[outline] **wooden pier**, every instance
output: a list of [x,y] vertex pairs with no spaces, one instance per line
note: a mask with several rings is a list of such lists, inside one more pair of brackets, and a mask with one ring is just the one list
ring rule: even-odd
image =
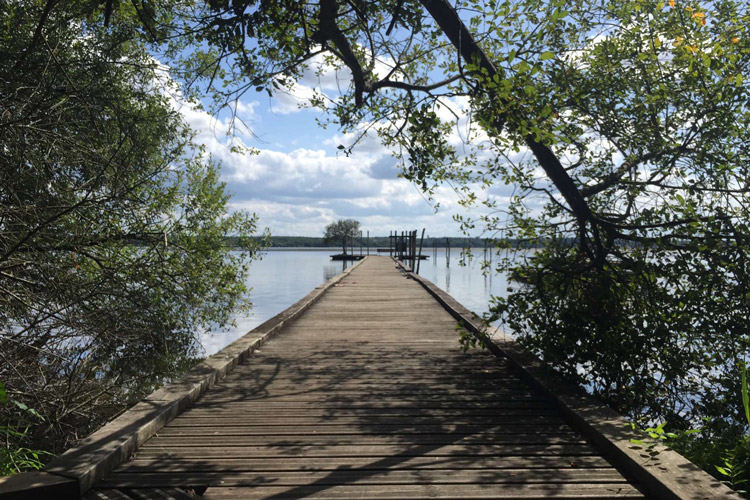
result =
[[[607,422],[589,422],[610,415],[576,393],[570,408],[533,381],[534,369],[519,368],[513,357],[498,357],[486,351],[461,352],[457,344],[456,315],[466,314],[449,297],[404,270],[389,257],[368,257],[322,289],[285,321],[275,323],[275,337],[246,357],[193,402],[177,404],[167,424],[144,432],[144,421],[134,427],[142,443],[115,452],[123,460],[117,467],[107,454],[111,470],[88,468],[79,477],[86,500],[171,498],[242,499],[270,498],[367,499],[414,499],[418,498],[503,499],[559,498],[572,499],[670,499],[737,498],[728,489],[671,452],[664,451],[657,467],[629,462],[622,436],[607,436]],[[50,473],[61,475],[80,461],[101,455],[95,449],[61,458],[49,468]],[[107,441],[106,431],[88,444],[95,447]],[[583,413],[589,421],[582,424],[576,416]]]

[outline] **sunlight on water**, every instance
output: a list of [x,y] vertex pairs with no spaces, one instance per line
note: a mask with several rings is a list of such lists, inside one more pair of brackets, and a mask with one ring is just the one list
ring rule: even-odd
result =
[[[203,332],[200,336],[200,342],[207,355],[213,354],[246,333],[282,311],[307,294],[320,284],[344,270],[351,263],[332,262],[329,255],[336,253],[335,249],[313,250],[285,249],[275,249],[265,253],[262,260],[253,262],[251,266],[249,282],[253,307],[250,314],[236,317],[236,326],[224,331]],[[464,259],[466,266],[460,266],[460,249],[451,249],[449,266],[444,249],[437,249],[437,259],[432,249],[426,249],[422,252],[430,258],[420,263],[420,274],[450,294],[469,309],[480,315],[486,312],[492,295],[506,296],[508,284],[505,276],[484,271],[482,267],[483,254],[481,249],[474,249],[472,259]]]

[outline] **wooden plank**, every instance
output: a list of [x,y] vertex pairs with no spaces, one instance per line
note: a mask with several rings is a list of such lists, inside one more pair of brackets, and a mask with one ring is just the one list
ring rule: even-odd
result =
[[117,472],[157,472],[214,471],[237,472],[273,471],[326,470],[338,470],[355,468],[365,470],[440,469],[451,469],[456,468],[467,469],[530,469],[611,468],[610,463],[600,456],[475,456],[471,455],[439,456],[414,456],[392,455],[385,457],[320,457],[312,462],[308,457],[298,458],[289,457],[263,458],[234,458],[220,457],[207,461],[202,458],[173,458],[165,462],[161,459],[138,456],[121,466]]
[[264,401],[244,401],[242,396],[233,401],[202,401],[194,406],[194,410],[210,408],[212,412],[221,409],[229,411],[233,410],[243,413],[250,411],[269,411],[274,410],[278,412],[294,409],[304,410],[327,409],[332,411],[347,410],[372,410],[372,413],[385,412],[411,409],[427,415],[432,410],[459,410],[482,409],[508,415],[549,415],[558,414],[556,409],[546,406],[542,406],[537,408],[520,405],[507,404],[503,402],[493,402],[485,403],[480,400],[470,401],[447,401],[443,400],[429,401],[412,400],[406,399],[383,401],[360,401],[350,398],[340,401],[276,401],[272,400]]
[[361,498],[376,499],[494,499],[498,500],[545,499],[570,499],[615,500],[626,499],[639,500],[645,497],[632,486],[620,483],[610,484],[588,484],[576,485],[557,484],[535,485],[479,483],[467,485],[430,485],[426,484],[394,485],[346,485],[342,486],[314,485],[294,487],[273,486],[239,487],[209,487],[203,498],[207,500],[231,498],[248,500],[265,498],[284,499],[315,498],[319,500],[332,500]]
[[[244,379],[247,384],[260,383],[266,385],[274,381],[300,384],[300,377],[304,377],[304,382],[317,383],[370,384],[382,387],[384,383],[392,383],[408,385],[418,383],[427,385],[442,386],[459,383],[453,374],[444,370],[417,370],[409,371],[404,369],[398,370],[385,368],[376,373],[358,372],[352,371],[349,377],[342,379],[339,373],[329,372],[323,370],[302,372],[300,373],[286,366],[283,372],[274,370],[272,364],[263,369],[256,365],[246,370]],[[489,391],[498,386],[504,387],[513,391],[538,393],[527,387],[517,385],[517,379],[509,374],[495,371],[469,373],[460,384],[484,387]],[[222,382],[229,384],[239,381],[241,383],[244,378],[237,376]],[[388,378],[393,374],[399,374],[401,378]]]
[[272,408],[264,405],[248,408],[241,408],[235,403],[220,403],[216,404],[193,407],[183,418],[190,418],[194,417],[205,418],[218,414],[215,418],[247,419],[264,418],[266,422],[273,422],[276,418],[299,417],[315,417],[324,418],[353,417],[373,419],[384,417],[404,417],[417,418],[428,417],[432,418],[441,417],[448,419],[455,417],[469,418],[475,416],[496,416],[499,423],[511,421],[519,422],[534,421],[551,421],[562,422],[557,411],[551,410],[506,409],[482,406],[424,407],[408,405],[385,407],[334,407],[326,409],[318,407],[293,407],[285,406]]
[[411,446],[432,445],[446,445],[460,442],[464,444],[477,444],[485,446],[504,445],[523,446],[552,445],[564,444],[585,445],[586,441],[574,434],[565,435],[533,434],[469,433],[411,434],[394,433],[368,434],[363,432],[354,434],[313,434],[281,435],[267,434],[263,435],[253,434],[241,434],[229,435],[209,432],[203,435],[165,435],[159,434],[155,440],[154,446],[165,448],[206,446],[227,448],[234,447],[265,446],[276,447],[301,446],[316,446],[320,447],[356,445],[403,444]]
[[257,458],[266,457],[385,457],[393,455],[408,456],[452,456],[457,455],[470,456],[570,456],[568,457],[599,455],[597,451],[589,445],[582,444],[548,445],[544,444],[528,445],[449,444],[418,445],[400,444],[336,445],[309,445],[290,443],[286,445],[266,446],[162,446],[154,439],[143,446],[137,453],[136,457],[191,458],[201,458],[205,459],[239,457]]
[[318,406],[350,404],[360,405],[372,403],[361,399],[387,400],[389,405],[414,404],[444,404],[449,399],[452,404],[471,404],[482,405],[487,404],[497,408],[515,408],[528,409],[547,408],[551,406],[548,401],[537,399],[515,398],[505,395],[492,396],[483,394],[461,393],[446,391],[442,393],[421,393],[417,392],[403,393],[396,393],[378,392],[374,393],[360,392],[337,392],[312,390],[302,393],[297,391],[286,394],[281,393],[267,394],[218,393],[209,398],[205,399],[204,403],[235,402],[239,404],[264,404],[269,401],[279,405],[283,403]]
[[273,417],[266,415],[250,415],[239,419],[222,415],[217,417],[211,416],[206,417],[187,415],[174,420],[169,427],[163,428],[160,434],[172,429],[185,429],[209,427],[259,429],[258,432],[263,432],[262,428],[267,428],[272,433],[280,429],[290,428],[310,432],[321,429],[355,429],[382,427],[384,431],[390,428],[397,427],[406,429],[417,428],[424,426],[442,426],[448,428],[461,425],[476,425],[491,426],[498,432],[533,432],[540,433],[563,432],[574,432],[570,426],[561,422],[558,418],[538,417],[522,419],[507,416],[503,418],[493,415],[479,415],[471,417],[461,416],[452,416],[448,419],[438,416],[377,416],[370,418],[343,416],[334,416],[312,417],[306,414],[298,415],[280,415]]
[[469,434],[478,433],[483,431],[495,434],[528,435],[556,435],[561,436],[580,435],[571,428],[565,425],[543,426],[527,426],[521,425],[493,426],[491,418],[481,425],[467,420],[465,424],[449,423],[414,423],[406,421],[400,424],[389,424],[376,420],[370,424],[362,423],[345,425],[332,423],[296,424],[289,423],[282,425],[276,423],[272,425],[266,422],[251,424],[245,423],[227,422],[199,425],[171,425],[162,429],[159,433],[159,437],[174,436],[230,436],[271,435],[276,436],[324,434],[337,436],[371,434],[379,435],[402,434],[432,434],[443,433],[456,434],[460,433]]
[[[524,396],[547,400],[540,394],[521,387],[513,386],[508,380],[478,379],[468,378],[460,382],[449,383],[450,378],[432,379],[437,388],[429,386],[426,379],[396,382],[390,381],[384,385],[385,377],[381,378],[353,379],[342,381],[335,377],[310,377],[305,382],[305,389],[324,389],[351,392],[361,392],[372,393],[377,391],[395,393],[411,391],[434,393],[457,392],[468,392],[489,395],[513,395],[517,397]],[[212,390],[211,394],[241,390],[247,391],[260,390],[283,390],[300,389],[299,381],[295,378],[282,378],[278,377],[271,380],[251,380],[234,379],[218,385]]]
[[353,470],[274,472],[259,473],[254,472],[199,471],[179,472],[171,471],[152,473],[122,472],[110,475],[107,479],[101,482],[101,487],[123,488],[144,487],[172,487],[190,484],[220,484],[224,487],[233,486],[252,486],[265,483],[277,486],[299,486],[314,483],[318,485],[352,485],[367,484],[372,485],[395,484],[405,485],[412,484],[565,484],[626,483],[625,479],[614,469],[571,469],[485,469],[393,470],[389,469],[377,470]]
[[80,497],[78,481],[41,471],[32,471],[27,473],[9,475],[0,477],[0,498],[5,498],[17,500],[33,500],[41,498],[48,498],[71,499]]

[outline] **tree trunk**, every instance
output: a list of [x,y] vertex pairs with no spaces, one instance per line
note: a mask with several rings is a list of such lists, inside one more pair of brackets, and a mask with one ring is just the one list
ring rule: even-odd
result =
[[[578,220],[580,228],[581,243],[588,251],[585,231],[587,222],[591,223],[592,230],[598,234],[597,221],[573,180],[552,150],[546,145],[538,141],[531,135],[528,135],[524,138],[527,145],[549,178],[557,188]],[[478,62],[479,67],[486,73],[485,78],[491,79],[497,75],[501,76],[495,66],[475,40],[470,32],[458,15],[455,9],[445,0],[421,0],[420,2],[458,51],[461,57],[468,63]],[[594,244],[592,259],[601,264],[604,252],[597,240]],[[498,117],[495,124],[495,132],[499,134],[505,125],[505,117]],[[508,126],[513,127],[512,122]]]

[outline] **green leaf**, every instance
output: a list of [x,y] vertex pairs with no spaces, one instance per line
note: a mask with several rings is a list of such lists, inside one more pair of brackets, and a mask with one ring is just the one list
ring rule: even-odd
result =
[[19,401],[13,400],[12,402],[19,408],[24,411],[28,411],[28,409],[29,409],[27,405]]
[[542,53],[540,57],[540,60],[546,60],[551,59],[555,57],[555,53],[551,51],[547,51],[543,53]]
[[1,381],[0,383],[0,403],[4,403],[3,404],[7,403],[7,393],[3,383]]
[[12,401],[17,407],[35,417],[41,420],[45,420],[44,419],[35,409],[31,408],[30,408],[25,404],[19,401],[13,400]]
[[527,62],[522,60],[514,66],[520,73],[524,73],[530,71],[531,67]]

